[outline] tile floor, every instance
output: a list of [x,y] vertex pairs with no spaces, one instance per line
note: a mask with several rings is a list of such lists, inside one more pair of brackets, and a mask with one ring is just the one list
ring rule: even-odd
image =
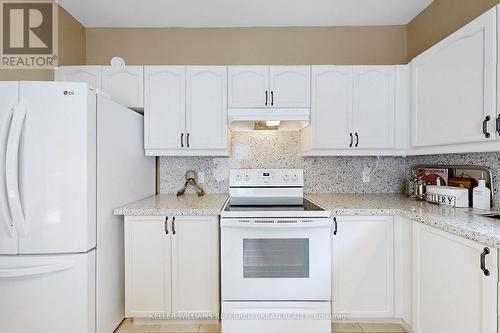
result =
[[[217,324],[196,324],[174,325],[134,325],[131,319],[126,319],[115,332],[116,333],[186,333],[220,333],[220,326]],[[401,333],[406,332],[400,325],[396,324],[366,323],[337,323],[332,325],[332,332],[337,333]]]

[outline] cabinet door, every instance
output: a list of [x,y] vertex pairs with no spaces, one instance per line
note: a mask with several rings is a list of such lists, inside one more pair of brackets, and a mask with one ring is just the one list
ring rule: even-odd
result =
[[497,250],[490,247],[490,253],[486,257],[486,267],[490,272],[490,276],[485,276],[480,267],[480,257],[486,246],[453,235],[422,224],[417,222],[413,222],[413,330],[417,333],[430,333],[443,332],[466,333],[474,332],[481,333],[497,333],[497,285],[498,275]]
[[186,146],[190,149],[212,149],[216,150],[221,149],[227,149],[227,133],[228,129],[227,122],[227,68],[219,66],[189,66],[186,70]]
[[111,67],[107,66],[102,68],[102,89],[111,96],[112,99],[116,102],[130,108],[144,108],[143,101],[143,66],[133,66]]
[[394,148],[395,122],[395,66],[363,66],[354,68],[353,117],[353,132],[355,132],[355,148],[363,149],[380,148]]
[[201,314],[214,315],[218,313],[220,305],[219,296],[219,224],[218,217],[176,217],[173,228],[176,232],[172,234],[172,314]]
[[[496,42],[495,32],[496,26],[496,16],[494,8],[417,57],[412,62],[412,144],[416,147],[479,142],[489,141],[495,138],[494,132],[495,104]],[[488,122],[487,131],[492,134],[488,138],[483,132],[483,122],[488,116],[492,119]]]
[[153,315],[171,315],[171,244],[170,235],[166,235],[166,217],[125,217],[125,317],[142,317],[149,318]]
[[86,82],[92,87],[97,89],[101,89],[101,66],[66,66],[62,67],[55,68],[55,81],[78,82]]
[[[500,140],[500,70],[499,68],[500,64],[497,60],[497,82],[496,81],[497,94],[496,98],[497,106],[496,121],[495,119],[496,125],[496,134],[497,140]],[[496,53],[497,51],[497,59],[500,57],[500,6],[499,4],[496,8],[497,16],[497,48]],[[500,318],[499,320],[499,327],[500,325]]]
[[347,314],[349,318],[387,318],[394,317],[394,232],[392,217],[371,217],[337,217],[338,229],[337,235],[332,238],[332,267],[333,293],[332,297],[333,313],[340,313]]
[[352,67],[342,66],[312,66],[312,96],[311,125],[312,149],[348,149],[350,142],[350,134],[352,126]]
[[293,108],[298,107],[310,107],[311,105],[310,99],[311,83],[311,66],[270,66],[270,91],[271,89],[270,104],[271,107]]
[[268,107],[270,103],[269,80],[269,66],[228,66],[228,104],[230,108]]
[[145,105],[144,109],[145,133],[145,149],[181,149],[181,135],[184,135],[185,129],[185,66],[146,66],[144,71],[145,73]]

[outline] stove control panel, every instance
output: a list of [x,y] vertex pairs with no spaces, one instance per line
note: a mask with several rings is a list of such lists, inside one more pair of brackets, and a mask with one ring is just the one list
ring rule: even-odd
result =
[[303,169],[230,169],[230,187],[248,186],[259,187],[292,187],[303,187],[304,184]]

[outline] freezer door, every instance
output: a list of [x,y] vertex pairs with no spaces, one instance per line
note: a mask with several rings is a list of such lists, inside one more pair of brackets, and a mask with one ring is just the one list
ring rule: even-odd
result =
[[0,328],[1,332],[18,333],[36,332],[41,333],[95,333],[95,250],[88,253],[67,255],[17,256],[0,256],[0,310]]
[[[17,162],[18,175],[7,173],[7,178],[10,204],[13,208],[13,219],[19,233],[19,253],[25,254],[44,253],[64,253],[85,252],[95,247],[96,229],[96,95],[90,91],[85,83],[49,82],[20,82],[20,103],[26,106],[26,115],[22,121],[14,114],[12,129],[21,132],[17,158],[7,154],[7,168],[14,170]],[[9,137],[15,144],[16,132]],[[19,198],[15,194],[16,184],[19,190]],[[14,208],[21,207],[21,212]]]
[[6,179],[5,174],[6,168],[6,151],[7,143],[13,112],[18,103],[18,98],[19,82],[4,81],[0,81],[0,254],[16,254],[18,250],[18,242],[17,233],[10,215],[6,189]]

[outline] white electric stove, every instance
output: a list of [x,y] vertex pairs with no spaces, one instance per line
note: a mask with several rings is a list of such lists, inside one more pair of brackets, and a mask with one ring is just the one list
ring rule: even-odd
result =
[[221,214],[221,245],[222,283],[222,333],[244,333],[248,332],[273,333],[292,333],[297,332],[326,333],[331,331],[331,244],[332,222],[328,211],[305,198],[303,194],[304,179],[302,169],[280,170],[245,169],[230,171],[230,197]]

